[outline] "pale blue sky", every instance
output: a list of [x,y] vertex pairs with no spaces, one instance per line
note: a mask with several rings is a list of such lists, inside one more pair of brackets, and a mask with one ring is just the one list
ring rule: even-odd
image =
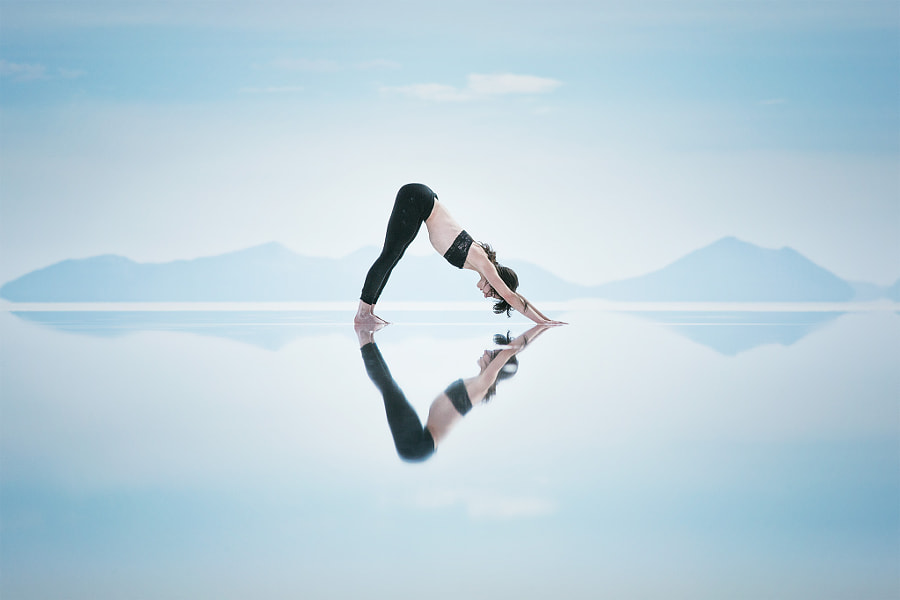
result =
[[[0,280],[67,258],[114,252],[147,262],[214,254],[274,240],[302,253],[337,257],[380,242],[394,193],[406,181],[427,182],[474,237],[494,243],[503,257],[529,259],[573,281],[597,283],[647,272],[728,234],[769,248],[789,245],[843,277],[889,284],[900,275],[900,5],[893,1],[732,1],[584,2],[203,2],[0,1]],[[431,251],[422,239],[413,252]]]

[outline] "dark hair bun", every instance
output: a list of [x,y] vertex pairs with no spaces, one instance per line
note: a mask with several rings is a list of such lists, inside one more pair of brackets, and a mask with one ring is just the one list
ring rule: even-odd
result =
[[[515,292],[520,284],[517,275],[514,270],[508,267],[498,264],[496,258],[496,253],[489,244],[482,242],[477,242],[486,254],[488,258],[495,267],[499,276],[511,291]],[[501,314],[506,313],[510,318],[513,308],[505,299],[500,299],[495,302],[492,309],[495,314]],[[526,309],[528,304],[523,299]]]
[[493,342],[498,345],[509,345],[513,339],[510,335],[510,330],[505,335],[500,333],[493,335]]
[[[497,272],[509,289],[515,292],[519,285],[518,277],[515,272],[511,268],[500,265],[497,265]],[[505,299],[499,299],[494,305],[492,309],[495,314],[501,314],[505,312],[509,318],[511,315],[512,307]]]

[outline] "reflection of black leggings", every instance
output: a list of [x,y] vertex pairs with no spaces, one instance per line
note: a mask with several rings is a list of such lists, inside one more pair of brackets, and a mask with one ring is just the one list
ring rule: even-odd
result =
[[362,346],[361,351],[367,374],[382,394],[388,422],[398,454],[406,461],[419,461],[427,459],[434,453],[435,447],[433,438],[428,429],[423,427],[415,410],[409,403],[393,378],[382,356],[374,342]]
[[392,271],[416,236],[422,224],[431,214],[436,196],[432,190],[423,184],[406,184],[399,190],[388,223],[384,245],[381,253],[368,272],[360,299],[367,304],[376,304]]

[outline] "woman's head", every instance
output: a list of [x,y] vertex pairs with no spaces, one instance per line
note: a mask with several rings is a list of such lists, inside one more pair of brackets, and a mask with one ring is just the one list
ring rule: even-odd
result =
[[[502,265],[496,265],[497,272],[509,289],[514,292],[518,289],[519,283],[517,275],[513,269]],[[494,314],[501,314],[506,313],[509,318],[511,316],[512,306],[505,300],[499,297],[492,308]]]
[[[484,250],[488,258],[494,266],[498,274],[501,279],[511,291],[515,292],[519,285],[518,277],[514,270],[508,267],[498,264],[496,257],[496,253],[490,245],[482,242],[480,245]],[[508,317],[511,316],[512,306],[495,292],[483,277],[478,286],[486,297],[493,297],[496,301],[491,309],[496,314],[501,314],[506,313]]]

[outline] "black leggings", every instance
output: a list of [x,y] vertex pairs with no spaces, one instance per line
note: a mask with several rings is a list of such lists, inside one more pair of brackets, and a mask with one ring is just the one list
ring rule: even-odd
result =
[[360,298],[366,304],[376,304],[392,271],[416,236],[422,224],[431,214],[436,196],[432,190],[423,184],[406,184],[399,190],[388,222],[384,245],[381,253],[368,272]]
[[428,429],[423,427],[415,409],[410,405],[402,391],[393,378],[375,342],[362,346],[361,351],[367,373],[382,395],[388,422],[398,454],[403,459],[409,461],[421,461],[430,457],[435,451],[434,439]]

